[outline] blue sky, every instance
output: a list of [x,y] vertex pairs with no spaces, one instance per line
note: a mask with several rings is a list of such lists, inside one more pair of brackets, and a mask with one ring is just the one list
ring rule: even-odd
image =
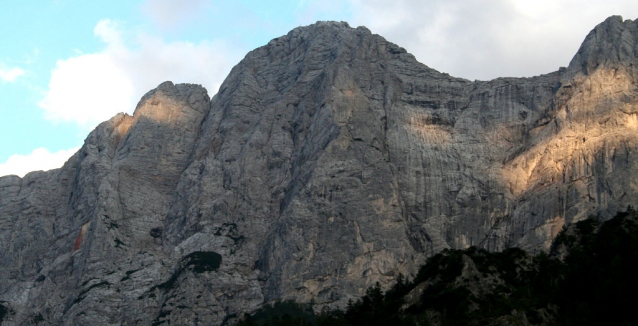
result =
[[541,0],[533,1],[511,0],[298,0],[294,1],[122,0],[96,1],[61,0],[9,0],[0,5],[0,136],[4,140],[0,146],[0,175],[13,174],[22,175],[28,171],[58,167],[81,146],[85,137],[97,124],[120,112],[132,113],[137,100],[147,91],[164,81],[200,83],[205,86],[212,96],[232,67],[249,51],[301,25],[307,25],[319,20],[347,21],[354,27],[362,25],[404,47],[426,65],[455,76],[471,79],[489,79],[501,76],[530,76],[550,72],[567,65],[588,32],[609,15],[618,14],[627,19],[638,19],[638,2],[621,0],[602,1],[586,0]]

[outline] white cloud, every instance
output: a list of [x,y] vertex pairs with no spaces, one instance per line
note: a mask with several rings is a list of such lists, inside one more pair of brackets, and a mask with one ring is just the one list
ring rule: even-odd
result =
[[638,18],[638,3],[634,0],[612,0],[608,1],[586,0],[540,0],[534,1],[500,0],[487,1],[477,0],[350,0],[354,15],[351,25],[364,25],[414,54],[420,62],[440,71],[471,79],[488,79],[507,76],[532,76],[557,70],[561,66],[567,66],[588,32],[610,15],[621,14],[631,19]]
[[80,148],[77,147],[66,150],[61,150],[54,153],[49,152],[46,148],[38,148],[28,155],[11,155],[6,162],[0,165],[0,176],[11,175],[17,175],[22,177],[29,172],[40,170],[48,170],[62,167],[65,162]]
[[48,119],[74,121],[88,129],[120,112],[132,113],[139,98],[148,91],[164,81],[170,80],[176,83],[183,82],[201,84],[208,89],[211,96],[216,92],[233,65],[239,57],[222,42],[203,41],[198,43],[184,42],[167,42],[157,37],[137,33],[134,38],[133,47],[125,42],[125,31],[115,22],[108,20],[102,20],[96,26],[93,33],[105,43],[105,48],[98,53],[84,54],[64,60],[60,60],[53,71],[46,96],[39,104],[46,112]]
[[99,20],[94,29],[94,34],[99,37],[102,41],[112,48],[117,48],[123,46],[122,40],[122,36],[123,32],[120,26],[115,22],[107,19]]
[[132,106],[131,102],[134,91],[132,83],[124,71],[113,62],[113,58],[106,53],[84,55],[58,62],[56,68],[53,72],[49,85],[49,90],[45,98],[38,104],[46,110],[48,118],[75,121],[84,126],[90,126],[108,119],[116,113],[123,111],[129,111]]
[[4,83],[11,82],[15,81],[15,79],[23,75],[24,75],[25,71],[22,69],[18,67],[5,67],[4,65],[0,64],[0,80]]

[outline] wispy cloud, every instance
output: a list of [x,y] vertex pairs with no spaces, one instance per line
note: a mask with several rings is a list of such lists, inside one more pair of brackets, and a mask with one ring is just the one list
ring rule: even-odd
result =
[[23,56],[23,62],[25,65],[29,65],[32,64],[37,61],[38,58],[40,54],[39,48],[35,47],[32,51],[31,53],[28,53]]
[[184,82],[201,84],[208,89],[211,96],[215,93],[232,67],[240,57],[222,42],[218,41],[186,42],[166,42],[160,38],[149,35],[137,33],[132,35],[133,42],[127,43],[127,33],[117,22],[102,20],[96,26],[93,33],[105,43],[105,48],[101,52],[85,54],[59,61],[52,73],[48,92],[39,105],[46,110],[47,117],[54,120],[74,121],[88,129],[120,112],[132,113],[136,103],[142,95],[167,79],[177,83]]
[[173,28],[197,14],[206,4],[206,0],[183,0],[179,1],[169,0],[147,0],[142,7],[144,13],[148,16],[159,26],[166,29],[169,28]]
[[0,65],[0,80],[4,83],[13,82],[19,77],[25,74],[24,70],[18,67],[7,67],[1,64]]
[[32,153],[25,155],[13,155],[4,163],[0,165],[0,176],[11,175],[17,175],[22,177],[29,172],[40,170],[48,170],[62,167],[65,162],[80,148],[76,147],[67,150],[63,150],[52,153],[45,148],[38,148],[32,151]]

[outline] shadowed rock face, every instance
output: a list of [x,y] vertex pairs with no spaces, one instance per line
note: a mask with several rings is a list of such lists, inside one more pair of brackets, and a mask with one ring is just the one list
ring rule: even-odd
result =
[[446,248],[484,247],[492,251],[514,246],[534,251],[545,249],[563,225],[596,213],[606,217],[638,201],[638,165],[638,23],[612,16],[591,32],[567,69],[533,78],[506,78],[473,82],[437,72],[420,63],[406,51],[361,27],[354,29],[343,23],[320,23],[296,29],[249,54],[234,68],[212,101],[202,86],[165,82],[143,97],[133,116],[121,114],[98,126],[87,138],[83,147],[61,169],[0,178],[0,308],[7,326],[39,321],[45,324],[221,324],[273,300],[288,299],[340,307],[377,281],[388,286],[400,272],[411,276],[427,257]]

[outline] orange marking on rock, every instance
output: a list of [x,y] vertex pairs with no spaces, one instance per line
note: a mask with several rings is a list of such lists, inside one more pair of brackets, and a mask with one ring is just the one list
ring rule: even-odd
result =
[[90,226],[90,222],[88,222],[83,225],[77,238],[76,239],[73,249],[73,252],[75,252],[80,249],[84,242],[84,237],[89,226]]

